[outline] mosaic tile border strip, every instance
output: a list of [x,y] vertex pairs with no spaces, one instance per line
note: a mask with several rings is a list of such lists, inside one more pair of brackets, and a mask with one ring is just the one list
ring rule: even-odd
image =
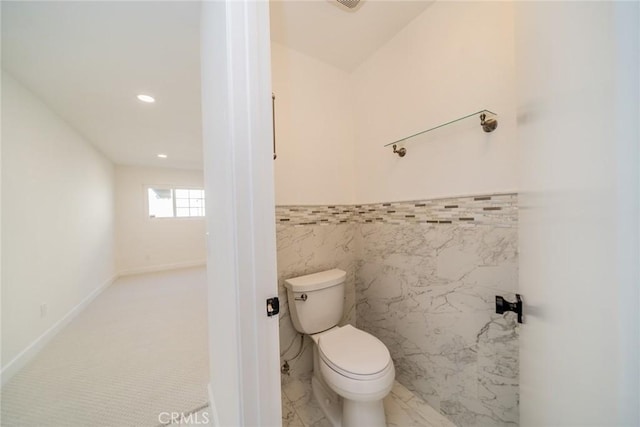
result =
[[508,227],[515,227],[517,223],[517,194],[511,193],[414,201],[351,205],[291,206],[276,206],[276,223],[283,225],[313,225],[351,223],[384,223],[399,224],[414,223],[439,224],[489,225]]

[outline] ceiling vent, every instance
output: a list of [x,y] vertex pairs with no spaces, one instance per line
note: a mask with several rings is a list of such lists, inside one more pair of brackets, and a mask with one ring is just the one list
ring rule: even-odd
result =
[[354,9],[358,4],[361,1],[359,0],[336,0],[340,3],[350,9]]

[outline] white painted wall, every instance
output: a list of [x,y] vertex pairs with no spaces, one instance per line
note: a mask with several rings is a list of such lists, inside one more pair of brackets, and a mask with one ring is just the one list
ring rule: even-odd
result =
[[[497,192],[511,192],[518,189],[516,163],[513,5],[505,2],[435,2],[353,72],[356,151],[356,200],[360,203],[407,200]],[[382,145],[484,108],[497,112],[500,116],[498,129],[492,134],[483,133],[479,125],[479,119],[475,118],[444,128],[406,144],[408,155],[401,159]]]
[[[74,311],[87,302],[115,278],[114,251],[114,210],[113,195],[114,169],[112,163],[108,160],[37,98],[7,74],[2,73],[2,296],[2,369],[21,364],[16,358],[22,352],[28,353],[52,335],[46,333],[59,327]],[[43,302],[48,305],[48,314],[41,318],[40,306]]]
[[147,208],[147,190],[148,186],[198,188],[204,188],[203,172],[195,170],[117,166],[115,174],[116,225],[117,247],[117,266],[119,274],[132,274],[205,264],[206,253],[205,248],[205,218],[149,218]]
[[275,166],[276,205],[298,204],[345,204],[354,202],[354,162],[353,141],[354,129],[350,78],[347,72],[279,44],[271,43],[273,90],[276,96],[276,124],[277,158]]

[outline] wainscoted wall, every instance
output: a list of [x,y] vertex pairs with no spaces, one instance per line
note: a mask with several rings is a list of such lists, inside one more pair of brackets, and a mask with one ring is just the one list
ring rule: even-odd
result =
[[426,203],[431,223],[418,220],[425,208],[418,203],[399,204],[407,212],[404,220],[360,224],[356,235],[359,261],[356,281],[358,326],[381,339],[390,350],[396,366],[398,381],[417,394],[460,426],[513,425],[518,423],[518,329],[513,317],[494,314],[495,295],[502,295],[512,300],[517,288],[517,212],[515,195],[437,200]]
[[[348,291],[352,292],[354,280],[357,309],[353,314],[352,295],[347,296],[347,322],[357,318],[357,326],[379,337],[390,350],[396,367],[398,380],[460,426],[501,425],[518,425],[518,327],[511,313],[504,316],[494,314],[495,294],[513,300],[517,287],[517,195],[505,194],[409,202],[343,206],[281,207],[277,208],[278,260],[281,300],[286,301],[283,279],[337,266],[349,272]],[[281,347],[287,358],[293,357],[299,347],[284,303],[281,318]],[[292,367],[292,375],[308,374],[312,368],[311,342],[306,342],[305,353]]]

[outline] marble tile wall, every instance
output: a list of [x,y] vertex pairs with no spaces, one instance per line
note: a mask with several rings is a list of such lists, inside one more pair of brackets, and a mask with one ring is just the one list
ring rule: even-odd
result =
[[397,380],[460,426],[515,425],[518,421],[518,329],[513,317],[494,314],[495,295],[502,295],[512,301],[517,284],[517,236],[515,228],[489,226],[364,224],[358,228],[356,237],[359,256],[356,286],[358,327],[380,338],[390,350],[396,366]]
[[[316,225],[276,224],[279,298],[281,302],[280,320],[280,344],[281,364],[296,355],[300,347],[300,336],[294,328],[290,316],[284,280],[290,278],[334,268],[339,268],[347,272],[345,291],[345,310],[342,324],[350,323],[355,325],[355,278],[356,266],[355,237],[356,223],[325,223]],[[305,336],[302,354],[290,363],[290,375],[283,375],[284,382],[310,374],[313,366],[312,341]]]
[[[518,425],[518,326],[510,312],[504,316],[494,314],[494,297],[499,294],[512,301],[517,290],[517,195],[507,194],[371,205],[311,207],[279,207],[277,211],[278,255],[281,301],[287,301],[282,281],[289,277],[335,267],[345,269],[349,274],[346,321],[353,322],[357,316],[357,326],[379,337],[390,349],[397,371],[397,380],[459,426]],[[284,303],[281,319],[281,351],[285,351],[296,338]],[[308,374],[312,369],[311,343],[307,341],[303,355],[292,366],[292,377]],[[297,340],[284,355],[290,358],[298,349]]]

